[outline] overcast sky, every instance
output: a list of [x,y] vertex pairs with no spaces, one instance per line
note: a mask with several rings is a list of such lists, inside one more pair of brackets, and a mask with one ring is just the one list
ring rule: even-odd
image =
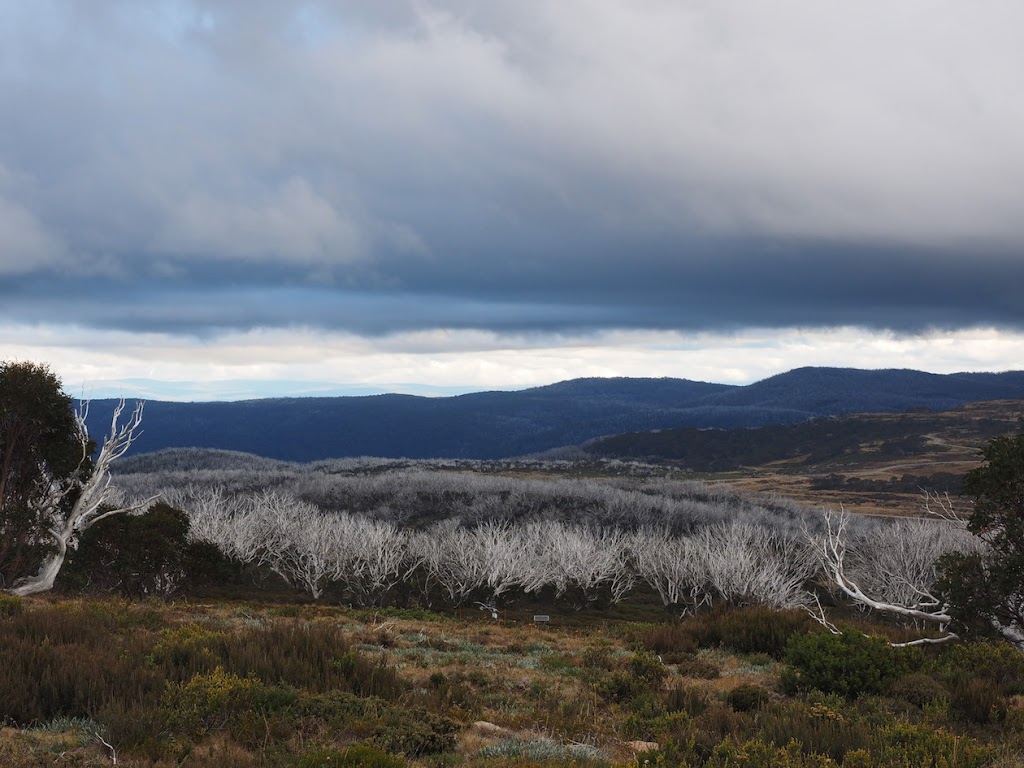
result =
[[0,358],[48,361],[70,389],[192,399],[336,391],[446,392],[522,387],[585,375],[672,376],[741,384],[801,365],[912,367],[939,372],[1024,368],[1024,6],[1015,0],[859,0],[714,0],[292,0],[0,0]]

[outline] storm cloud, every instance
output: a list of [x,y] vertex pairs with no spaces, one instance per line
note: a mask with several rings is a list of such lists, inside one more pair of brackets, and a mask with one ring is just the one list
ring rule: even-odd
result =
[[1011,1],[969,5],[951,0],[846,3],[813,1],[537,0],[328,0],[284,3],[273,0],[42,0],[0,5],[0,322],[33,325],[55,323],[197,336],[264,328],[307,327],[374,337],[433,328],[510,333],[593,333],[617,329],[732,332],[745,328],[860,327],[906,331],[1024,325],[1024,68],[1024,8]]

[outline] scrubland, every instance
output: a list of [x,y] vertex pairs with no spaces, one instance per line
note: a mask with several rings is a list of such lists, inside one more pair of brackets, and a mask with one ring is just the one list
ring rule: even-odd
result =
[[1011,766],[1024,764],[1024,659],[1010,647],[980,643],[934,649],[897,649],[862,633],[865,629],[902,639],[908,631],[855,617],[844,635],[827,634],[802,612],[738,607],[716,609],[680,620],[668,616],[652,601],[634,607],[632,617],[591,610],[567,614],[549,607],[549,624],[532,623],[531,606],[495,620],[478,610],[439,614],[419,609],[354,609],[326,605],[233,599],[164,601],[56,597],[2,600],[0,685],[6,727],[0,733],[0,764],[11,766],[105,765],[140,766],[532,765],[829,766]]
[[[230,455],[181,453],[128,462],[116,480],[127,496],[161,493],[168,505],[159,515],[110,519],[94,525],[50,596],[0,599],[0,765],[13,767],[78,765],[163,766],[622,766],[886,768],[1024,765],[1024,655],[1007,644],[979,642],[899,649],[889,644],[921,637],[923,628],[891,622],[844,602],[823,579],[812,542],[822,524],[820,511],[774,498],[750,497],[716,486],[665,479],[630,465],[615,465],[616,477],[573,476],[567,466],[519,468],[362,461],[291,465]],[[940,521],[863,522],[851,529],[850,573],[892,601],[929,583],[938,553],[972,544]],[[832,632],[811,616],[827,610]]]

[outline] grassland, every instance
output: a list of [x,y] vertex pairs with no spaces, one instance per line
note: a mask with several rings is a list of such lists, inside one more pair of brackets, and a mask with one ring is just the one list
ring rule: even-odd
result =
[[[337,606],[236,599],[170,602],[52,597],[0,600],[0,699],[5,726],[0,733],[0,765],[7,767],[113,765],[138,767],[406,765],[425,766],[645,766],[1024,766],[1024,663],[1018,653],[983,644],[931,651],[890,649],[886,644],[843,649],[804,614],[753,608],[718,610],[680,621],[649,602],[633,601],[628,614],[548,608],[549,623],[531,620],[545,605],[521,605],[496,620],[473,608],[445,615],[410,609],[350,609]],[[801,639],[826,672],[813,691],[813,667],[784,661]],[[851,618],[862,629],[905,638],[907,632]]]
[[596,455],[639,458],[671,468],[678,476],[724,483],[755,493],[775,494],[817,506],[845,507],[860,514],[913,516],[921,513],[922,489],[957,495],[962,474],[980,465],[979,450],[994,436],[1017,433],[1024,425],[1024,400],[981,401],[943,412],[917,411],[887,414],[862,414],[822,419],[802,424],[731,430],[669,430],[610,438],[591,449]]

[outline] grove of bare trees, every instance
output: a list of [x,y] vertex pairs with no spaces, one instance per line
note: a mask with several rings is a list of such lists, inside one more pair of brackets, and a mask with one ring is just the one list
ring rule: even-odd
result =
[[[875,521],[843,515],[841,531],[836,529],[834,515],[781,500],[750,497],[719,486],[654,477],[613,480],[520,477],[468,472],[466,468],[372,461],[322,463],[310,466],[232,463],[220,455],[215,470],[192,465],[178,473],[137,471],[117,477],[135,495],[161,493],[167,502],[190,513],[193,538],[213,544],[239,563],[272,573],[316,599],[328,593],[358,604],[375,604],[400,598],[434,606],[456,606],[478,601],[494,607],[519,595],[547,594],[572,606],[623,600],[640,584],[656,593],[667,608],[680,614],[720,604],[759,604],[775,608],[813,608],[824,597],[855,596],[843,587],[852,584],[878,598],[867,607],[918,602],[936,588],[940,558],[950,552],[976,552],[978,540],[942,519]],[[828,541],[842,542],[843,557],[839,580],[828,550]],[[911,624],[919,617],[903,614]]]

